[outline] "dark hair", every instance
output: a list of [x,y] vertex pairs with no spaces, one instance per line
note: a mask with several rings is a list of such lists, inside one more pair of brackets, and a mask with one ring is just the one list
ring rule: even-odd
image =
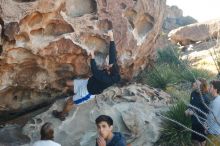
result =
[[106,115],[100,115],[97,119],[96,117],[95,123],[96,121],[96,125],[97,125],[102,122],[107,122],[108,125],[111,126],[113,125],[113,121],[111,117]]
[[41,136],[41,140],[53,140],[54,136],[54,131],[52,127],[52,123],[48,122],[44,124],[41,128],[40,132]]
[[217,93],[220,93],[220,81],[218,80],[213,80],[209,83],[213,85],[214,89],[217,89]]

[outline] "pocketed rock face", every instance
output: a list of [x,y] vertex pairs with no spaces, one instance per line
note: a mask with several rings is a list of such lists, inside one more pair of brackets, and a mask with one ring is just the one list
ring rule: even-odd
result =
[[112,87],[105,91],[101,94],[91,101],[80,106],[76,109],[70,112],[70,113],[66,120],[62,122],[51,115],[52,110],[62,108],[63,100],[58,101],[47,111],[37,116],[32,119],[24,126],[23,130],[23,134],[27,135],[31,140],[32,143],[40,138],[39,132],[40,128],[44,123],[49,121],[52,122],[55,128],[55,135],[54,140],[59,143],[63,146],[67,146],[71,145],[76,146],[86,146],[95,145],[95,140],[97,136],[95,120],[98,116],[104,114],[108,115],[112,117],[114,122],[114,126],[113,131],[119,131],[126,137],[127,143],[129,143],[133,146],[152,146],[157,140],[159,136],[161,118],[155,114],[160,111],[166,111],[171,100],[170,96],[164,92],[150,87],[146,85],[136,84],[132,84],[134,85],[129,85],[122,88]]
[[105,0],[33,0],[0,0],[0,17],[4,22],[2,39],[3,47],[0,60],[0,98],[1,108],[0,113],[13,110],[21,110],[31,106],[35,106],[44,101],[53,98],[52,92],[55,94],[63,89],[63,80],[70,77],[87,76],[91,73],[89,67],[89,58],[87,54],[91,50],[95,50],[97,65],[102,66],[108,54],[109,39],[104,33],[113,28],[115,39],[117,45],[118,61],[123,79],[130,80],[154,58],[154,51],[153,47],[155,40],[162,25],[163,15],[165,8],[165,0],[140,0],[136,1],[130,0],[113,0],[109,1]]

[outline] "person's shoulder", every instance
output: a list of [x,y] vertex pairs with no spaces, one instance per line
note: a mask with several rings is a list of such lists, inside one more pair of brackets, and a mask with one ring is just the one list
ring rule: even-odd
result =
[[60,146],[62,145],[58,143],[51,140],[50,141],[49,143],[48,141],[48,146]]
[[40,141],[36,141],[33,145],[34,146],[60,146],[62,145],[51,140],[38,140]]
[[35,141],[33,144],[33,146],[39,146],[43,145],[45,145],[43,144],[47,142],[44,140],[37,140],[39,141]]
[[219,100],[220,100],[220,96],[219,94],[216,98]]
[[52,141],[51,141],[51,146],[60,146],[62,145],[56,142]]
[[[62,145],[56,142],[52,141],[53,142],[53,146],[60,146]],[[51,144],[51,146],[52,146],[52,145]]]
[[115,146],[126,146],[126,142],[124,137],[120,132],[116,132],[114,133],[115,139],[116,141]]
[[215,100],[214,101],[219,104],[220,104],[220,96],[217,96]]
[[113,146],[126,146],[126,144],[125,140],[120,140]]
[[202,96],[206,103],[207,101],[209,104],[210,100],[207,93],[204,93],[206,94],[202,94],[204,95]]
[[195,90],[194,89],[191,93],[191,96],[199,96],[199,93]]

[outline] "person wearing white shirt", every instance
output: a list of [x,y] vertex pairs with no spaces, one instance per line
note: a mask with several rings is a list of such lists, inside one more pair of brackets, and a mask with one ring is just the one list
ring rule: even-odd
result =
[[32,145],[34,146],[61,146],[60,144],[53,141],[54,135],[54,131],[52,127],[52,123],[48,122],[44,124],[41,128],[40,132],[41,136],[41,140],[37,141]]

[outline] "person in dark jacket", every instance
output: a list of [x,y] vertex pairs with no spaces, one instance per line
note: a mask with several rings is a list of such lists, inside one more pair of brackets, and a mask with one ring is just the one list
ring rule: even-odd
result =
[[[208,114],[209,110],[208,111],[209,100],[207,95],[208,91],[208,84],[205,79],[197,79],[192,85],[193,90],[191,94],[190,101],[190,105],[194,107],[189,107],[189,109],[185,112],[187,116],[188,115],[191,116],[192,127],[192,131],[193,130],[197,132],[206,136],[207,134],[206,130],[204,126],[204,122],[205,122],[207,118],[206,114]],[[194,145],[195,146],[205,146],[206,142],[206,139],[203,137],[193,132],[192,132],[191,136],[192,142]],[[195,109],[196,108],[197,108],[203,112],[206,113],[204,114],[202,113]]]
[[99,137],[97,138],[96,142],[96,146],[126,146],[126,142],[125,139],[120,132],[112,132],[113,128],[113,121],[111,117],[106,115],[101,115],[95,120]]
[[[120,77],[119,68],[117,64],[116,55],[116,49],[114,41],[113,32],[109,30],[108,35],[110,38],[109,59],[109,64],[104,67],[104,69],[98,69],[97,64],[96,66],[94,51],[90,51],[91,58],[90,63],[91,67],[92,75],[90,78],[86,79],[82,79],[68,80],[66,81],[66,85],[72,89],[74,93],[74,97],[68,97],[66,102],[62,111],[59,111],[55,110],[51,113],[55,116],[54,117],[58,118],[63,121],[68,114],[70,110],[74,108],[74,105],[79,105],[84,103],[94,98],[95,96],[96,95],[101,93],[107,88],[120,81]],[[64,88],[63,92],[66,92],[68,88]]]

